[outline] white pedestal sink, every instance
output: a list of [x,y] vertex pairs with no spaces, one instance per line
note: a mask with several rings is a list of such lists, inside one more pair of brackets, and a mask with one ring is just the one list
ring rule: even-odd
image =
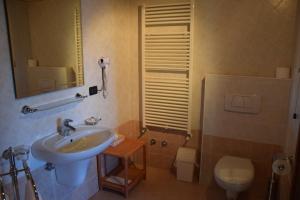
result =
[[64,137],[56,133],[50,135],[40,139],[33,143],[32,148],[32,153],[35,158],[48,162],[55,164],[56,175],[58,183],[71,186],[77,186],[81,184],[84,180],[86,176],[89,163],[90,159],[103,151],[113,142],[115,133],[111,130],[102,127],[94,126],[84,126],[80,127],[76,127],[76,131],[69,136]]

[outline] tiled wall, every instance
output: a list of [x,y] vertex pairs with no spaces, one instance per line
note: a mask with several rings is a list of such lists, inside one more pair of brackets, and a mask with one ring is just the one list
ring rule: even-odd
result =
[[[35,170],[32,174],[34,178],[36,184],[43,200],[86,200],[90,198],[94,194],[98,191],[98,181],[96,165],[96,159],[91,159],[90,164],[88,171],[87,177],[83,183],[83,184],[78,187],[73,187],[61,185],[56,182],[56,178],[55,171],[47,171],[42,168]],[[26,179],[27,178],[23,177],[19,179],[19,184],[20,194],[21,200],[24,199]],[[11,185],[5,185],[5,190],[10,195],[8,196],[13,197],[12,189]]]
[[[268,0],[247,0],[243,1],[227,0],[209,0],[201,1],[195,0],[195,17],[193,78],[193,98],[192,105],[193,109],[192,121],[193,137],[189,143],[191,146],[200,148],[201,134],[201,107],[203,88],[203,84],[202,80],[206,73],[261,76],[274,77],[276,67],[286,66],[290,67],[292,63],[292,54],[294,42],[294,38],[296,6],[297,0],[274,1]],[[138,6],[146,4],[155,4],[183,2],[179,0],[135,0],[130,2],[130,27],[131,25],[130,44],[131,53],[130,61],[130,65],[138,67],[140,59],[139,48],[139,33]],[[276,136],[263,138],[266,143],[271,143],[276,140],[277,144],[284,136],[278,132],[284,128],[281,121],[273,130],[277,132]],[[140,87],[138,79],[134,79],[133,90],[133,105],[140,100]],[[138,68],[133,68],[133,72],[134,76],[139,77],[140,72]],[[136,116],[141,112],[140,107],[133,106],[133,110],[137,109]],[[154,133],[153,137],[164,137],[163,133],[160,134]],[[250,139],[254,136],[247,133],[246,137]],[[264,129],[264,124],[261,124],[259,128]]]
[[[193,56],[194,60],[193,71],[193,98],[192,105],[193,109],[192,122],[192,129],[197,130],[201,129],[200,123],[201,119],[201,104],[202,80],[207,73],[235,75],[256,76],[274,77],[276,67],[291,67],[292,63],[295,29],[295,17],[297,0],[244,0],[240,1],[234,0],[194,0],[195,6],[195,13],[194,52]],[[138,45],[138,16],[137,9],[138,5],[181,2],[184,0],[135,0],[131,2],[131,15],[130,13],[132,31],[131,38],[131,48],[132,50],[131,65],[138,65],[139,58]],[[138,93],[133,96],[138,99]],[[137,84],[134,87],[138,88],[138,83],[136,79]],[[133,72],[138,74],[138,70]]]
[[[213,187],[218,188],[214,180],[213,173],[214,168],[218,160],[225,155],[229,155],[243,157],[251,159],[255,168],[255,178],[252,186],[248,192],[243,195],[253,198],[261,199],[265,198],[267,194],[268,182],[271,175],[272,154],[282,152],[282,148],[287,122],[288,108],[291,80],[280,80],[272,78],[244,77],[217,75],[207,75],[205,81],[204,119],[201,154],[200,181]],[[225,94],[261,95],[261,108],[259,114],[249,114],[224,111],[224,104]]]
[[[52,133],[56,132],[56,120],[59,118],[70,118],[74,120],[74,124],[80,124],[87,118],[91,116],[98,116],[102,118],[100,125],[113,128],[133,118],[133,111],[132,107],[137,105],[132,102],[131,88],[133,77],[132,72],[137,66],[129,65],[129,16],[128,11],[129,5],[129,1],[95,0],[82,1],[82,11],[83,51],[85,84],[84,86],[27,98],[19,99],[15,99],[13,81],[9,51],[6,22],[3,1],[4,0],[0,0],[0,83],[1,87],[0,94],[0,153],[9,146],[14,146],[24,144],[31,145],[33,141]],[[88,178],[86,184],[77,189],[59,186],[56,182],[55,177],[51,171],[51,175],[43,170],[44,162],[38,162],[31,157],[29,163],[30,166],[34,172],[37,184],[41,191],[44,200],[48,200],[75,199],[74,195],[80,199],[86,199],[97,191],[95,180],[96,174],[94,169],[96,163],[92,161],[89,172],[93,175],[93,178]],[[95,95],[86,99],[81,103],[76,103],[47,111],[25,116],[20,113],[22,106],[27,105],[37,105],[72,96],[78,92],[82,94],[88,94],[88,87],[95,85],[101,86],[101,70],[97,63],[97,59],[101,56],[107,56],[111,58],[111,63],[110,67],[107,71],[108,75],[108,96],[106,100],[100,95]],[[1,159],[0,164],[0,171],[3,172],[7,170],[8,166],[7,161]],[[36,168],[39,172],[35,172]]]
[[[82,11],[85,87],[76,88],[19,100],[15,100],[14,96],[12,75],[3,5],[3,0],[0,1],[0,47],[1,51],[0,58],[0,83],[1,87],[0,94],[0,130],[0,152],[8,147],[23,144],[30,144],[37,139],[55,131],[56,121],[58,117],[75,119],[75,123],[81,123],[84,119],[93,115],[102,117],[102,125],[110,127],[116,127],[130,120],[138,120],[140,111],[138,104],[140,96],[139,76],[138,21],[138,5],[148,3],[178,2],[182,0],[137,0],[133,1],[107,0],[82,0]],[[246,0],[242,1],[230,0],[209,0],[201,1],[195,0],[195,43],[193,83],[193,121],[194,137],[191,142],[191,146],[199,146],[200,134],[200,114],[202,79],[206,73],[215,73],[266,76],[272,77],[276,67],[291,66],[291,51],[294,41],[294,21],[296,0],[273,1],[269,0]],[[82,103],[64,107],[29,116],[21,116],[19,112],[21,107],[26,104],[33,105],[55,100],[58,96],[62,98],[71,96],[78,92],[85,94],[91,85],[101,85],[100,72],[96,61],[101,56],[110,56],[112,65],[108,71],[108,79],[109,97],[105,100],[99,95],[90,97]],[[181,145],[181,139],[177,139],[176,145]],[[170,159],[173,154],[166,154]],[[163,159],[164,154],[157,159]],[[164,138],[164,134],[158,137]],[[158,135],[154,132],[153,137]]]
[[[128,14],[125,7],[129,7],[128,1],[100,1],[96,0],[82,1],[82,26],[85,85],[82,87],[73,88],[22,99],[15,99],[12,73],[10,59],[5,16],[3,0],[0,0],[0,47],[1,51],[0,58],[0,82],[1,86],[0,95],[0,130],[0,153],[9,146],[25,144],[31,145],[33,141],[56,131],[56,120],[59,118],[70,118],[74,120],[74,124],[80,124],[87,118],[91,116],[102,117],[100,124],[107,127],[114,128],[123,123],[132,119],[133,115],[130,87],[132,83],[132,68],[137,67],[129,65],[128,40],[129,35],[126,31],[129,25]],[[105,100],[101,95],[90,96],[81,103],[64,106],[56,109],[24,116],[20,111],[23,105],[37,105],[72,96],[78,92],[84,95],[88,94],[88,87],[95,85],[101,86],[101,70],[97,63],[97,59],[101,56],[108,56],[111,60],[111,66],[107,69],[108,87],[108,96]]]
[[[182,146],[185,142],[185,137],[182,135],[173,134],[169,133],[164,133],[156,131],[147,131],[146,134],[141,137],[142,141],[143,139],[147,145],[147,164],[150,166],[159,168],[170,169],[172,168],[177,151],[178,147]],[[131,138],[138,138],[140,131],[139,133],[140,121],[130,121],[123,124],[117,128],[119,133]],[[141,154],[138,154],[135,158],[137,162],[141,161]],[[153,139],[157,142],[151,146],[150,141],[151,139]],[[164,141],[167,141],[167,146],[163,146],[160,144]],[[188,142],[187,145],[189,147],[194,147],[193,144]]]

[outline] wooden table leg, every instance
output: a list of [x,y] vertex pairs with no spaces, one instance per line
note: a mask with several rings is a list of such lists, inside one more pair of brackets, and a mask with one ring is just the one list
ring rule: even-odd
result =
[[97,166],[98,180],[98,186],[99,190],[100,190],[104,189],[102,187],[101,176],[102,178],[102,174],[101,170],[102,172],[101,167],[101,155],[103,154],[100,154],[96,156],[97,162]]
[[128,195],[128,159],[130,159],[126,156],[124,159],[124,166],[125,180],[124,188],[125,190],[125,194],[124,194],[127,199]]
[[107,174],[107,165],[106,160],[106,156],[104,153],[103,158],[103,162],[104,176],[108,175]]
[[143,148],[143,164],[144,174],[145,172],[144,176],[144,180],[146,180],[146,145],[144,145]]

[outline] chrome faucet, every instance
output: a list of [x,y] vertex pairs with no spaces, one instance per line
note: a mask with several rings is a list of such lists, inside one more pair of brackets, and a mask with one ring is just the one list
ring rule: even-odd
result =
[[75,128],[68,123],[73,122],[73,120],[69,119],[65,119],[61,125],[61,126],[58,127],[58,131],[59,135],[63,136],[66,137],[64,136],[69,136],[71,131],[76,131],[76,128]]

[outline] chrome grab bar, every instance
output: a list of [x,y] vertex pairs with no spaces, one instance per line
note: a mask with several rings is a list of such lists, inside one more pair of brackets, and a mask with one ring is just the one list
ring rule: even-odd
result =
[[27,180],[30,181],[31,184],[34,192],[35,200],[39,200],[39,195],[35,182],[33,178],[29,167],[28,166],[27,162],[25,161],[23,161],[23,165]]
[[18,180],[17,175],[18,177],[18,171],[16,167],[15,158],[14,152],[12,147],[9,147],[8,149],[3,152],[2,157],[7,160],[9,160],[10,165],[10,169],[9,174],[11,176],[13,187],[14,185],[14,192],[15,198],[16,200],[20,200],[20,195],[19,191]]
[[1,178],[0,179],[0,200],[6,200],[6,194],[5,193],[3,184]]
[[[28,181],[30,181],[31,184],[33,188],[35,199],[35,200],[39,200],[39,194],[34,180],[33,179],[30,169],[27,163],[29,153],[29,149],[23,148],[25,147],[19,146],[21,147],[14,148],[10,147],[6,150],[3,152],[2,156],[4,159],[9,160],[10,166],[10,171],[7,173],[0,174],[0,196],[0,200],[7,200],[6,197],[3,185],[3,181],[2,183],[1,178],[5,176],[10,175],[12,179],[12,184],[14,188],[14,190],[15,200],[20,200],[19,186],[18,183],[18,173],[21,172],[25,172],[26,177]],[[23,164],[23,169],[17,169],[15,161],[15,159],[20,160],[22,160]]]

